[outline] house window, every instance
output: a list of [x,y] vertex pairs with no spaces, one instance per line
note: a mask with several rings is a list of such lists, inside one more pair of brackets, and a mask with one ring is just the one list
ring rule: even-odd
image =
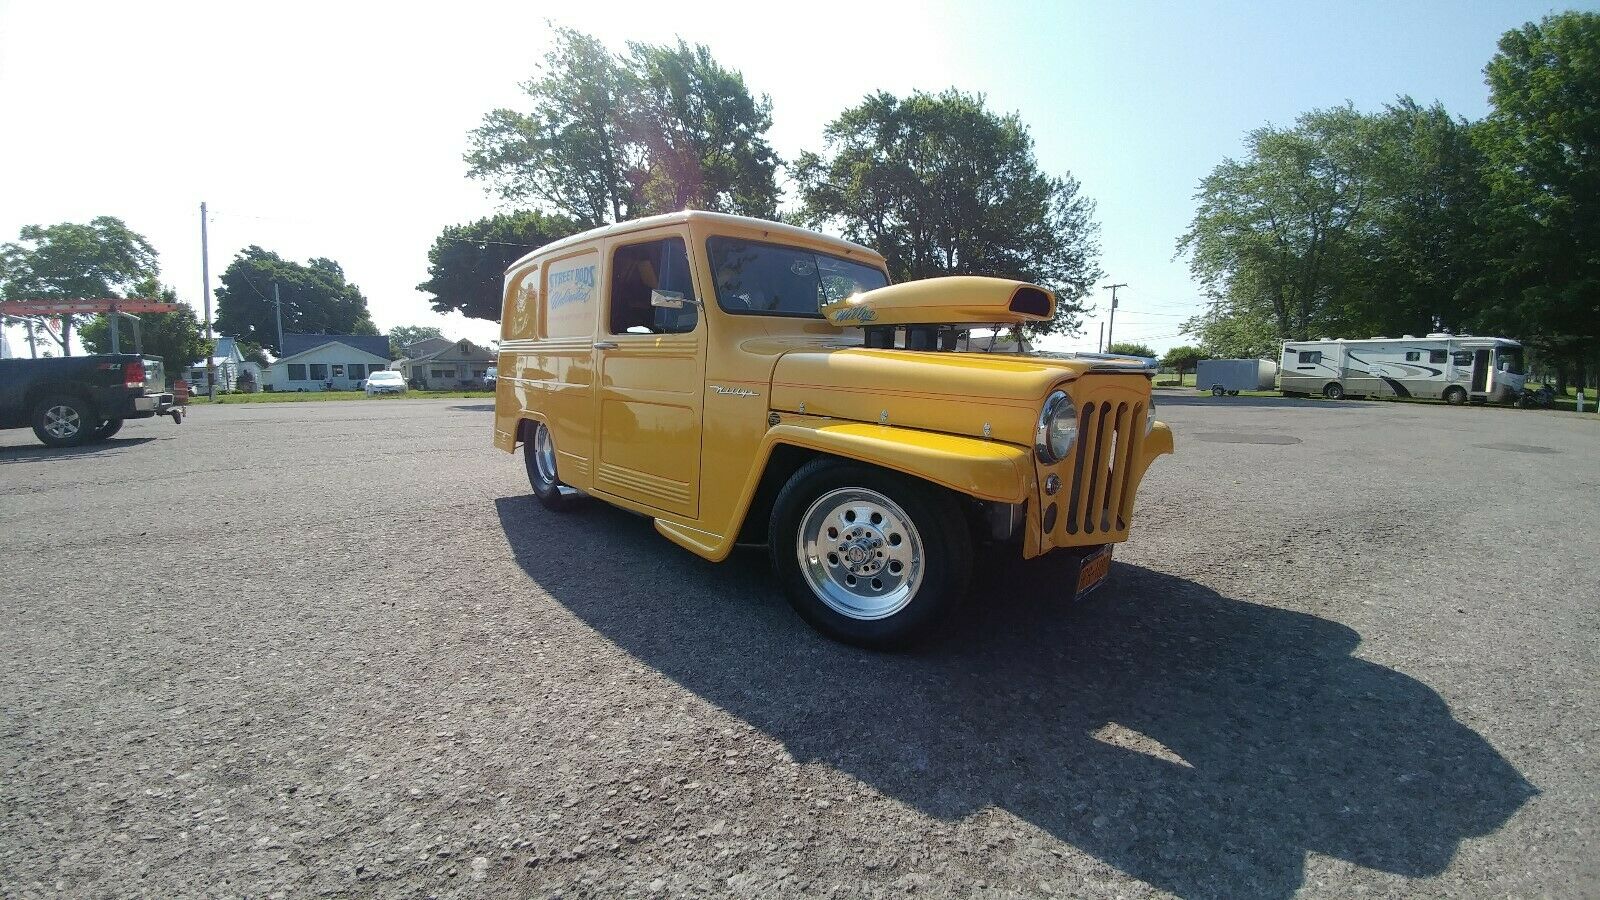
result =
[[[614,334],[637,333],[685,333],[694,331],[699,312],[692,302],[695,298],[684,241],[675,237],[618,248],[614,253],[610,294],[610,331]],[[683,296],[683,305],[679,308],[654,307],[651,296],[657,292],[674,293]]]
[[327,364],[308,364],[310,380],[319,381],[327,379]]
[[306,380],[306,364],[288,364],[287,368],[288,372],[288,379],[292,381],[301,381]]
[[341,364],[332,364],[332,377],[341,379],[345,377],[345,366]]
[[437,379],[447,379],[455,377],[455,373],[453,370],[444,368],[434,368],[431,372],[431,377]]
[[1433,364],[1441,364],[1446,362],[1447,358],[1447,351],[1440,349],[1430,350],[1429,361]]
[[1298,351],[1298,363],[1303,364],[1320,364],[1322,357],[1321,351]]
[[1420,351],[1409,351],[1405,353],[1405,361],[1410,362],[1419,362],[1421,357]]

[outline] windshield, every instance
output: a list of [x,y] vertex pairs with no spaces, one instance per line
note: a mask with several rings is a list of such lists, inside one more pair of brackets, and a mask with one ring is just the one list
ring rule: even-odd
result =
[[1522,347],[1498,347],[1496,351],[1496,367],[1498,371],[1510,374],[1523,374]]
[[865,264],[801,248],[715,236],[706,242],[715,279],[715,290],[719,306],[729,313],[819,317],[821,305],[887,285],[887,278],[883,271]]
[[399,373],[387,370],[374,373],[370,376],[369,380],[378,381],[382,381],[399,380]]

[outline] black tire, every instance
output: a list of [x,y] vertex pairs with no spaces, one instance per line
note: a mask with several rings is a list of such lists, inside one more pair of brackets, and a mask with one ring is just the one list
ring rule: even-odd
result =
[[[571,498],[563,492],[556,468],[553,438],[543,422],[528,421],[523,424],[525,437],[524,456],[527,474],[535,496],[543,506],[553,511],[559,511],[569,508]],[[549,453],[545,461],[549,469],[548,473],[541,472],[539,446],[541,439],[549,440]]]
[[88,442],[98,442],[106,440],[118,433],[124,424],[124,419],[111,419],[103,422],[93,431]]
[[91,438],[99,419],[88,399],[78,394],[53,394],[45,397],[35,404],[31,417],[34,432],[40,441],[50,447],[68,447],[80,445]]
[[1227,392],[1229,396],[1236,396],[1240,393],[1238,390],[1231,390]]
[[1221,385],[1212,385],[1211,392],[1214,397],[1222,397],[1226,393],[1224,389]]
[[1459,406],[1465,404],[1467,398],[1467,394],[1465,390],[1458,386],[1451,386],[1444,391],[1443,398],[1447,404]]
[[[794,610],[814,628],[837,641],[873,649],[891,649],[907,645],[947,618],[965,598],[972,565],[972,536],[956,502],[948,492],[919,480],[857,462],[825,458],[803,465],[784,486],[775,501],[769,525],[769,546],[774,569]],[[818,590],[849,591],[842,580],[857,570],[847,557],[817,554],[815,571],[802,564],[802,530],[807,520],[834,523],[824,502],[842,504],[834,509],[857,503],[874,504],[879,500],[887,501],[888,520],[853,519],[863,528],[824,537],[832,528],[826,527],[817,535],[820,547],[832,546],[842,554],[860,549],[865,565],[878,567],[861,574],[863,593],[881,578],[895,580],[909,591],[903,598],[852,596],[865,604],[888,601],[892,610],[854,615],[839,610],[839,600],[827,601]],[[901,552],[915,560],[910,569],[893,557],[877,562],[871,556],[883,557],[888,545],[907,548]],[[910,521],[908,530],[897,520],[903,515]],[[811,578],[828,587],[814,589]],[[920,546],[919,559],[911,553]]]
[[1345,398],[1345,391],[1341,384],[1337,382],[1330,382],[1323,388],[1323,395],[1326,399],[1338,401]]

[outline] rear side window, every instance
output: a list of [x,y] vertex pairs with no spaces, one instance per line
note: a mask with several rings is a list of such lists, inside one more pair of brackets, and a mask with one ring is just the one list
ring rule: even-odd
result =
[[1405,353],[1405,361],[1410,362],[1419,362],[1421,358],[1420,351],[1409,351]]
[[596,285],[598,253],[590,251],[553,262],[546,269],[544,298],[545,306],[545,337],[588,337],[592,335],[598,307]]
[[1444,350],[1430,350],[1429,362],[1433,364],[1441,364],[1446,362],[1448,353]]
[[[609,330],[612,334],[644,333],[649,334],[692,333],[698,321],[698,310],[693,303],[695,296],[685,244],[680,237],[618,247],[614,252],[611,267]],[[653,306],[651,297],[658,295],[681,297],[682,305],[676,308]]]
[[1470,351],[1457,351],[1452,354],[1452,361],[1453,365],[1461,367],[1471,367],[1474,359],[1474,354]]
[[1322,357],[1321,351],[1298,351],[1298,363],[1303,364],[1320,364]]

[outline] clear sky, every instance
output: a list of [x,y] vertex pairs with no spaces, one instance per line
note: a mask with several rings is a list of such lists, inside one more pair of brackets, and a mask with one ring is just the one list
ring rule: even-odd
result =
[[[0,240],[14,239],[20,226],[116,215],[150,238],[161,255],[162,276],[185,301],[200,305],[199,202],[210,204],[212,280],[240,248],[255,243],[294,259],[333,257],[366,293],[377,325],[437,324],[451,337],[493,338],[493,323],[434,315],[414,286],[426,277],[426,251],[441,227],[491,213],[496,202],[463,175],[466,134],[490,108],[521,104],[517,84],[531,75],[554,22],[592,32],[619,49],[628,40],[701,42],[774,102],[773,143],[785,158],[818,147],[825,122],[869,91],[958,88],[986,94],[994,109],[1017,112],[1031,126],[1046,170],[1075,175],[1098,204],[1106,281],[1125,282],[1114,335],[1164,348],[1182,341],[1177,325],[1198,307],[1197,292],[1173,246],[1189,220],[1196,182],[1259,124],[1289,122],[1302,110],[1346,102],[1371,111],[1402,92],[1474,119],[1487,111],[1482,71],[1502,31],[1562,9],[1597,6],[1512,0],[1435,2],[1085,3],[1013,2],[912,4],[808,2],[801,5],[664,2],[359,4],[0,1]],[[1069,346],[1093,350],[1101,311]]]

